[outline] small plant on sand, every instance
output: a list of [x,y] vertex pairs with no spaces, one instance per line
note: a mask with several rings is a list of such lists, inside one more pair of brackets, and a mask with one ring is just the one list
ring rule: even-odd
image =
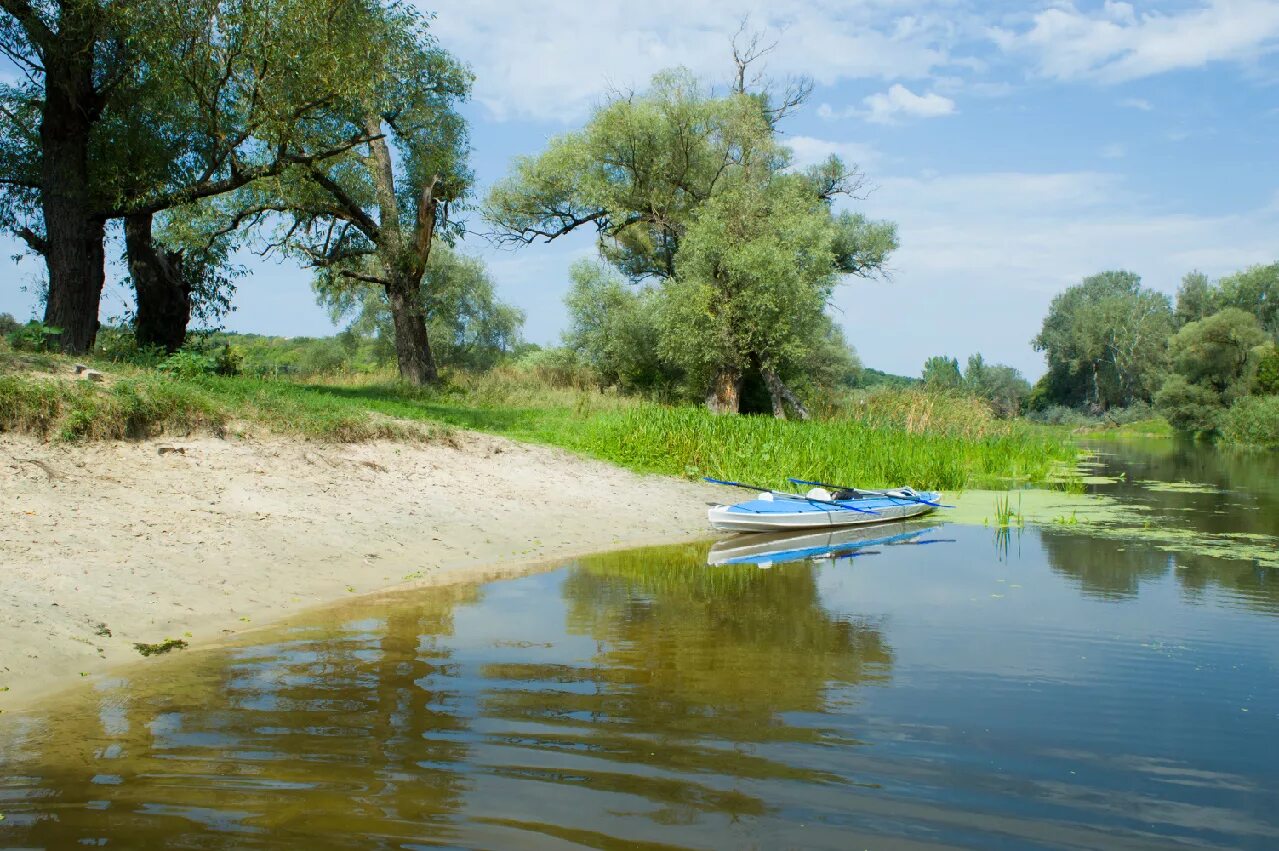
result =
[[134,647],[142,656],[147,657],[166,654],[173,650],[177,650],[186,649],[188,646],[187,642],[181,639],[167,639],[164,641],[156,644],[152,644],[141,642],[135,643]]

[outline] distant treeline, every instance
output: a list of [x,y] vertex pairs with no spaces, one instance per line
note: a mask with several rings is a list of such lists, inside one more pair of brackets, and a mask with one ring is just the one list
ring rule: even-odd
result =
[[1044,353],[1048,370],[1027,396],[1026,408],[1039,413],[1062,407],[1099,415],[1133,405],[1152,404],[1178,431],[1202,435],[1222,434],[1234,442],[1279,446],[1279,263],[1253,266],[1214,282],[1198,271],[1186,274],[1175,298],[1142,286],[1140,276],[1128,271],[1107,271],[1085,279],[1056,297],[1032,345]]

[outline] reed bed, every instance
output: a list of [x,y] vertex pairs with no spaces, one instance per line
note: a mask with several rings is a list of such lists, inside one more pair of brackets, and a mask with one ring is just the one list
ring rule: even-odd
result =
[[775,487],[787,486],[787,475],[869,487],[909,484],[916,487],[963,489],[1016,478],[1032,482],[1044,482],[1057,464],[1074,462],[1076,451],[1070,441],[1011,425],[981,436],[922,430],[918,425],[871,425],[859,419],[837,419],[802,422],[777,420],[770,417],[717,417],[699,409],[650,406],[596,416],[582,426],[582,450],[642,471],[694,477],[707,476]]

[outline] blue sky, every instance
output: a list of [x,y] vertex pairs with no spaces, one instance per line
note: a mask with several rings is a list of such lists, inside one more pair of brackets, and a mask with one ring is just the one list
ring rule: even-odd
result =
[[[1154,288],[1173,293],[1183,273],[1196,268],[1216,277],[1253,263],[1279,261],[1279,0],[1170,0],[1152,3],[778,0],[767,2],[648,0],[644,4],[551,0],[539,4],[470,0],[421,5],[436,12],[435,33],[476,75],[475,97],[469,107],[479,194],[505,173],[513,156],[540,151],[549,136],[580,126],[611,88],[641,88],[655,70],[683,64],[714,84],[729,77],[729,40],[744,15],[779,44],[767,60],[770,75],[811,74],[817,84],[809,104],[783,127],[799,161],[813,161],[833,152],[861,166],[877,189],[855,208],[897,222],[902,243],[888,281],[849,280],[835,295],[835,313],[868,366],[916,375],[926,355],[981,353],[1036,377],[1043,363],[1029,344],[1053,295],[1086,275],[1107,268],[1130,268]],[[462,250],[485,257],[504,297],[527,310],[527,339],[554,343],[565,323],[562,301],[570,262],[593,253],[592,240],[586,235],[509,252],[469,237]],[[293,266],[254,262],[226,325],[233,330],[318,335],[334,330],[310,294],[307,273]],[[0,310],[29,316],[32,299],[17,288],[37,267],[30,259],[0,278]],[[119,313],[125,293],[113,284],[102,313]]]

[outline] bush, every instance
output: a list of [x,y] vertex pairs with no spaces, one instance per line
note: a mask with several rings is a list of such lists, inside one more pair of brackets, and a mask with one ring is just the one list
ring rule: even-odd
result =
[[167,355],[163,348],[155,345],[139,346],[133,330],[126,326],[105,326],[100,329],[95,346],[96,354],[104,359],[117,363],[124,363],[147,368],[156,368],[166,359]]
[[1198,384],[1191,384],[1182,375],[1172,374],[1166,381],[1156,397],[1156,406],[1174,428],[1186,433],[1205,433],[1215,431],[1219,426],[1219,420],[1223,410],[1220,396],[1212,390]]
[[1279,347],[1272,345],[1266,346],[1258,358],[1255,373],[1253,377],[1252,390],[1258,395],[1272,395],[1279,394]]
[[1046,425],[1055,425],[1077,427],[1095,424],[1096,421],[1079,410],[1062,405],[1049,405],[1043,409],[1031,411],[1026,417],[1030,421]]
[[0,313],[0,337],[7,337],[22,326],[11,314],[5,313]]
[[1221,430],[1224,439],[1231,443],[1264,447],[1279,448],[1279,396],[1272,395],[1263,397],[1255,396],[1242,398],[1227,412],[1222,416]]
[[1148,421],[1158,416],[1152,405],[1142,401],[1137,401],[1127,407],[1112,409],[1104,415],[1104,422],[1118,426],[1122,426],[1140,422]]
[[563,347],[551,347],[528,352],[519,358],[513,365],[516,370],[529,375],[538,381],[552,387],[582,389],[594,388],[600,384],[600,377],[594,370],[583,362],[573,350]]
[[49,351],[53,349],[57,336],[61,334],[61,329],[48,326],[36,320],[32,321],[11,331],[7,336],[9,342],[13,349],[20,351]]
[[189,379],[201,376],[217,374],[217,363],[214,358],[194,351],[183,349],[169,356],[158,365],[158,370],[174,378],[183,379]]

